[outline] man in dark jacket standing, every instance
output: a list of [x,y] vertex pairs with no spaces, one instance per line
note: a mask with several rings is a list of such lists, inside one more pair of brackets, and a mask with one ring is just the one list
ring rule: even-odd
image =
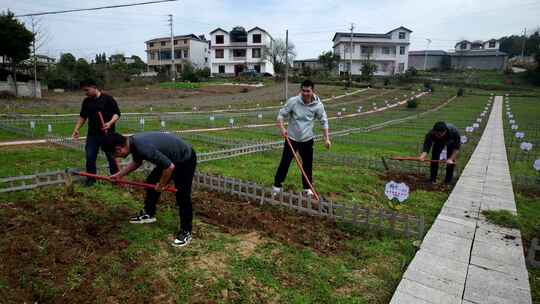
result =
[[[75,140],[79,138],[79,130],[88,119],[88,128],[85,147],[86,157],[86,171],[93,174],[97,173],[96,162],[99,150],[102,145],[103,137],[107,132],[115,132],[115,123],[120,117],[120,111],[115,99],[111,96],[100,91],[94,81],[83,81],[80,86],[87,96],[84,100],[81,107],[80,116],[73,131],[72,136]],[[111,175],[118,171],[116,162],[113,156],[106,153]],[[84,185],[90,186],[96,181],[93,179],[88,179]],[[101,118],[99,113],[101,113],[104,125],[102,126]]]
[[[440,121],[435,124],[432,129],[426,134],[423,146],[423,151],[419,157],[421,161],[425,160],[431,148],[432,148],[432,160],[440,160],[441,151],[446,147],[447,156],[446,165],[446,174],[444,182],[448,184],[452,181],[455,164],[461,144],[461,138],[457,129],[454,125]],[[430,173],[430,182],[435,183],[437,177],[439,162],[431,162]]]
[[186,246],[191,240],[193,214],[191,197],[192,183],[197,162],[196,154],[192,147],[181,139],[174,135],[158,132],[144,132],[128,137],[115,133],[105,136],[102,149],[116,157],[126,158],[130,153],[133,159],[129,164],[117,173],[112,175],[111,179],[117,179],[128,174],[141,166],[145,159],[156,166],[147,178],[147,183],[156,184],[156,188],[147,190],[144,208],[135,216],[130,219],[130,223],[141,224],[155,222],[156,206],[160,196],[161,192],[172,179],[177,189],[176,196],[176,203],[179,209],[180,228],[172,245],[176,247]]

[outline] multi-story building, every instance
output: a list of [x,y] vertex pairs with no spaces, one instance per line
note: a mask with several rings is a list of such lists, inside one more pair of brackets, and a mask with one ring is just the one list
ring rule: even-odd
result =
[[247,31],[243,27],[237,26],[229,32],[223,29],[218,28],[210,32],[211,40],[211,73],[214,75],[237,75],[246,70],[254,70],[259,73],[274,75],[274,70],[272,62],[265,57],[265,49],[271,47],[273,40],[272,36],[266,31],[258,27],[255,27]]
[[[174,49],[174,62],[176,72],[181,72],[186,62],[190,62],[194,67],[199,68],[210,67],[209,48],[209,41],[206,40],[204,35],[197,36],[193,34],[183,35],[173,37]],[[146,41],[147,62],[150,70],[155,71],[170,71],[172,63],[171,52],[171,37],[164,37],[162,38],[157,38]]]
[[[356,33],[336,32],[332,40],[334,53],[339,54],[341,59],[338,69],[340,74],[348,74],[350,70],[353,75],[360,75],[362,66],[368,61],[376,65],[375,75],[391,75],[404,72],[408,67],[408,55],[410,40],[411,30],[402,26],[383,34],[365,33]],[[352,69],[350,66],[352,56]]]

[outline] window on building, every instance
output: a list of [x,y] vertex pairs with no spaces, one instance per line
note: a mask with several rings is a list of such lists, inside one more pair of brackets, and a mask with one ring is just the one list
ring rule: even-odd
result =
[[155,53],[154,52],[150,52],[150,60],[155,60]]
[[219,65],[218,70],[218,71],[220,74],[224,74],[225,72],[225,66],[223,65]]
[[182,51],[184,52],[184,58],[188,58],[189,56],[189,51],[187,50]]
[[399,63],[399,68],[398,66],[399,69],[400,74],[402,72],[404,72],[404,63]]
[[149,47],[154,47],[154,43],[152,41],[150,44],[149,42]]
[[205,63],[208,63],[208,57],[205,57]]
[[465,42],[462,42],[460,45],[460,49],[462,49],[462,50],[466,49],[467,45]]
[[373,47],[363,46],[361,48],[361,53],[364,54],[372,54],[373,52]]
[[178,44],[178,40],[174,40],[174,45],[177,45]]
[[246,49],[233,49],[233,57],[246,57]]
[[489,41],[489,48],[495,48],[496,46],[496,41]]
[[399,32],[399,39],[405,39],[406,37],[406,33],[404,32]]
[[389,55],[390,53],[390,48],[388,47],[383,47],[382,49],[382,53],[386,55]]
[[162,45],[160,46],[165,46],[166,45],[166,41],[162,41],[160,44]]
[[260,73],[261,71],[261,66],[259,65],[254,65],[254,68],[257,73]]
[[400,55],[404,55],[405,53],[405,47],[404,46],[400,46],[400,50],[399,53]]
[[261,34],[253,34],[252,40],[253,38],[253,43],[261,43],[262,39]]
[[215,58],[224,58],[224,50],[222,49],[216,49],[215,52]]
[[261,58],[261,49],[259,48],[256,48],[252,49],[252,58]]
[[180,50],[175,50],[175,59],[179,59],[182,58],[182,51]]
[[216,44],[223,44],[224,42],[224,35],[217,35],[215,36],[216,42]]
[[163,60],[171,60],[171,51],[169,50],[162,50],[164,51],[160,51],[159,56],[160,59]]
[[186,39],[184,39],[183,42],[184,44],[188,44],[188,40]]

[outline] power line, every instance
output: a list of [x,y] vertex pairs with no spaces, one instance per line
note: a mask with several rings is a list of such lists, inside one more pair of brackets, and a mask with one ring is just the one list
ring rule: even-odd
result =
[[151,4],[166,2],[170,2],[179,1],[177,0],[160,0],[156,1],[153,1],[136,3],[128,4],[116,5],[106,6],[91,8],[78,9],[74,9],[55,11],[26,14],[14,16],[17,17],[35,16],[44,15],[58,14],[65,13],[83,11],[99,10],[106,9],[114,8],[127,7],[144,5]]

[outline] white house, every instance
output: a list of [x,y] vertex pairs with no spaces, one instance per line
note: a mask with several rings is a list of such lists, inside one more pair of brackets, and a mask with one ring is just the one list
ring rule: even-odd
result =
[[491,39],[489,40],[483,41],[479,40],[473,41],[463,40],[457,43],[456,42],[455,49],[457,51],[465,51],[480,50],[484,50],[486,51],[491,50],[495,51],[499,50],[500,42],[500,40],[495,39]]
[[[175,69],[177,72],[181,72],[185,63],[190,62],[194,67],[199,68],[209,67],[210,62],[209,58],[209,41],[206,40],[204,35],[199,36],[192,34],[184,35],[175,36],[173,40],[174,46]],[[172,62],[171,57],[171,37],[163,37],[149,40],[145,42],[147,55],[147,60],[149,68],[153,71],[157,71],[161,69],[170,70]]]
[[411,30],[402,26],[383,34],[365,33],[355,33],[337,32],[332,40],[334,53],[339,54],[341,58],[338,68],[339,74],[348,74],[350,62],[352,55],[352,68],[351,73],[354,75],[360,75],[363,64],[368,60],[375,64],[377,68],[374,75],[391,75],[404,72],[408,67],[408,55],[410,40]]
[[212,75],[220,74],[221,75],[237,75],[246,70],[254,70],[260,73],[274,74],[273,64],[268,60],[264,58],[265,48],[269,48],[273,42],[272,36],[266,31],[258,27],[255,27],[247,31],[243,27],[237,26],[229,32],[223,29],[218,28],[210,32],[211,40],[211,71]]

